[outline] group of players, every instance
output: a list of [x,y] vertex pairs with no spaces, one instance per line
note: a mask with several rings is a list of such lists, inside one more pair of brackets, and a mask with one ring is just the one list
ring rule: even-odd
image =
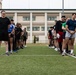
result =
[[17,50],[22,49],[25,47],[26,47],[26,43],[28,36],[28,32],[27,32],[25,27],[22,31],[22,25],[19,23],[16,24],[16,26],[13,19],[11,20],[10,20],[6,17],[6,13],[3,9],[1,12],[0,23],[0,47],[3,40],[4,41],[6,49],[6,53],[4,54],[8,55],[13,53],[14,51],[17,52]]
[[76,19],[75,21],[76,17],[76,13],[72,13],[72,18],[70,19],[71,18],[66,18],[66,16],[62,16],[61,19],[62,20],[56,21],[55,20],[55,24],[52,28],[51,26],[50,29],[48,32],[49,46],[49,48],[55,48],[55,50],[60,52],[62,55],[63,56],[64,56],[68,53],[71,55],[75,55],[74,52],[74,45],[76,34]]
[[[68,53],[72,55],[74,55],[74,44],[76,32],[76,19],[75,21],[76,17],[76,13],[73,13],[72,15],[72,19],[68,18],[65,17],[67,16],[63,16],[62,15],[61,20],[57,21],[55,21],[55,25],[52,27],[50,27],[50,30],[48,32],[49,46],[49,47],[53,47],[54,46],[56,51],[59,51],[63,56],[67,55],[65,54]],[[22,31],[22,25],[19,23],[18,22],[15,26],[14,21],[15,20],[11,20],[11,21],[6,17],[6,13],[3,9],[1,12],[0,23],[0,46],[3,40],[4,41],[6,49],[6,55],[9,55],[9,51],[12,55],[13,51],[16,51],[21,48],[23,49],[25,44],[26,47],[26,41],[28,37],[28,34],[25,27]]]

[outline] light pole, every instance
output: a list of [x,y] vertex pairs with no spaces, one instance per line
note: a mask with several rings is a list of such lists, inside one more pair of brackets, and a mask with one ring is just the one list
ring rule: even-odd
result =
[[64,15],[64,0],[62,0],[62,15]]
[[30,0],[28,0],[28,9],[30,9]]

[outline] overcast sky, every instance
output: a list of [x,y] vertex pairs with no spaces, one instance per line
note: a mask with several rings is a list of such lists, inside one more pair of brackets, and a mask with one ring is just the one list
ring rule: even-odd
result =
[[[2,8],[5,9],[61,9],[62,7],[62,0],[3,0],[2,3],[3,3]],[[76,0],[64,0],[65,2],[65,9],[76,9]]]

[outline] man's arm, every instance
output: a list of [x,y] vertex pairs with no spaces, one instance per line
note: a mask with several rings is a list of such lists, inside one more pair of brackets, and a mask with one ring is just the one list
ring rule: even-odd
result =
[[68,25],[66,25],[66,29],[70,34],[70,30],[68,29]]
[[65,23],[62,24],[62,29],[66,31],[66,27],[64,27],[65,25]]
[[75,31],[71,31],[68,29],[68,25],[66,25],[66,29],[69,33],[74,34],[76,31],[75,29]]

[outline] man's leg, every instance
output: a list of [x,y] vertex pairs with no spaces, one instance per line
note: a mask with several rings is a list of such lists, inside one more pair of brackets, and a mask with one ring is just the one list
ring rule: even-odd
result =
[[49,43],[48,46],[50,47],[51,46],[50,41],[51,43],[51,39],[48,39]]
[[74,53],[73,54],[74,50],[74,42],[75,38],[72,38],[71,41],[71,48],[70,46],[71,50],[70,54],[73,55]]
[[59,42],[60,53],[62,53],[62,42]]
[[63,51],[62,55],[64,56],[66,52],[67,45],[69,41],[69,37],[66,37],[65,40],[63,47]]
[[0,40],[0,48],[1,46],[2,40],[1,42]]
[[5,41],[6,53],[10,52],[8,50],[8,41]]
[[13,51],[13,37],[10,37],[10,44],[11,54]]

